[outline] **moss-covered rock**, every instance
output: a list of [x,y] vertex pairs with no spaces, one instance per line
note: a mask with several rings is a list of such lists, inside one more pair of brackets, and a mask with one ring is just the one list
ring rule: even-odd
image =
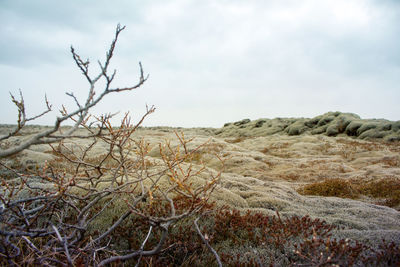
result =
[[339,133],[338,125],[334,124],[336,125],[331,125],[327,127],[326,131],[326,135],[331,136],[335,136],[339,134],[340,132]]
[[364,124],[360,121],[353,121],[346,127],[345,132],[348,136],[357,136],[357,130]]
[[378,123],[374,122],[366,122],[368,123],[363,123],[357,130],[357,136],[361,135],[362,133],[371,129],[377,128],[378,127]]
[[249,123],[251,120],[249,119],[244,119],[240,121],[239,121],[232,123],[236,126],[242,126]]
[[337,117],[337,128],[339,132],[340,133],[344,133],[347,127],[353,120],[358,119],[358,118],[353,115],[355,114],[341,114],[341,115]]
[[321,126],[325,125],[329,123],[335,119],[335,117],[330,115],[325,115],[327,116],[323,116],[319,121],[317,125],[317,126]]
[[374,128],[373,128],[366,131],[365,131],[361,134],[359,136],[360,139],[373,139],[382,138],[389,134],[388,132],[384,131],[379,131],[378,129]]
[[328,127],[328,125],[325,125],[320,127],[314,128],[311,132],[311,134],[315,135],[317,134],[321,134],[325,133]]
[[287,126],[286,124],[273,124],[273,125],[266,127],[264,127],[262,128],[263,132],[262,136],[269,135],[277,134],[278,133],[282,133],[283,131]]
[[254,127],[257,128],[259,128],[263,126],[263,124],[267,121],[265,120],[261,120],[263,119],[259,120],[256,122]]
[[363,120],[358,115],[351,113],[329,112],[310,119],[306,118],[287,118],[261,119],[253,121],[246,119],[231,123],[227,123],[217,131],[219,136],[231,137],[246,136],[266,136],[281,133],[291,135],[300,135],[305,133],[314,134],[324,134],[328,136],[335,136],[344,135],[353,136],[357,138],[364,139],[384,138],[386,140],[390,140],[395,141],[400,134],[400,121],[393,122],[381,119],[375,119]]
[[308,128],[304,123],[304,121],[303,120],[300,120],[296,121],[287,127],[284,131],[288,133],[288,135],[299,135],[304,133]]
[[392,130],[392,123],[388,122],[386,123],[381,124],[383,125],[378,126],[378,130],[383,131],[388,131]]
[[392,125],[392,131],[397,132],[400,130],[400,121],[395,121],[397,122],[393,122]]
[[319,122],[322,117],[322,115],[315,117],[305,122],[305,125],[310,128],[313,128],[317,126]]
[[400,135],[392,133],[387,135],[383,138],[385,140],[383,141],[391,142],[400,141]]

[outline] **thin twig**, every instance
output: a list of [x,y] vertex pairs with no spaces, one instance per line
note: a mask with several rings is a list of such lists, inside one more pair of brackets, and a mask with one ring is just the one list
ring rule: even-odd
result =
[[[151,225],[148,232],[146,237],[144,241],[143,241],[141,246],[140,249],[141,252],[143,251],[144,247],[147,242],[147,241],[151,234],[153,227],[152,225]],[[141,254],[140,255],[136,265],[134,266],[137,267],[138,267],[140,263],[141,259],[143,255]]]
[[218,264],[218,266],[222,267],[222,262],[221,264],[220,258],[218,254],[211,246],[207,240],[201,232],[201,231],[197,223],[200,218],[201,217],[199,217],[195,219],[194,223],[196,230],[203,242],[207,247],[214,255]]

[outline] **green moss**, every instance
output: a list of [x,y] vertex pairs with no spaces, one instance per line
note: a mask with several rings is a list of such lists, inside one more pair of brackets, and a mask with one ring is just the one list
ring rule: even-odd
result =
[[384,140],[388,142],[393,142],[400,141],[400,135],[392,133],[393,134],[389,134],[384,137]]
[[[400,121],[393,122],[381,119],[375,119],[363,120],[357,115],[352,113],[328,112],[310,119],[306,118],[286,118],[264,119],[260,119],[253,121],[246,119],[232,123],[226,123],[225,126],[214,133],[224,137],[243,136],[251,137],[254,136],[266,136],[281,133],[285,133],[292,136],[308,133],[314,134],[324,134],[328,136],[337,136],[343,134],[358,137],[361,139],[367,138],[374,139],[380,139],[385,138],[386,141],[395,141],[400,139]],[[368,131],[375,128],[378,131]],[[390,137],[386,138],[389,134]]]
[[287,127],[285,130],[288,134],[289,135],[299,135],[305,132],[308,128],[305,124],[303,119],[299,119]]
[[318,123],[322,117],[322,115],[315,117],[305,122],[305,125],[310,128],[314,128]]
[[381,131],[388,131],[392,130],[392,123],[385,123],[380,126],[377,128]]
[[387,131],[379,131],[378,129],[374,128],[366,131],[359,135],[359,138],[362,139],[371,139],[382,138],[389,134]]
[[324,126],[319,127],[312,130],[311,133],[311,134],[315,135],[317,134],[321,134],[325,133],[328,127],[328,125],[324,125]]
[[317,125],[320,126],[322,126],[327,124],[334,120],[335,118],[334,116],[324,115],[319,121]]
[[345,132],[346,127],[355,119],[354,114],[341,114],[341,115],[337,117],[337,125],[339,133],[341,133]]
[[400,121],[395,121],[397,122],[393,122],[392,125],[392,130],[396,132],[400,130]]
[[259,120],[255,123],[254,127],[257,128],[259,128],[263,126],[263,124],[267,121],[265,120]]
[[346,127],[345,132],[346,134],[350,136],[357,136],[357,130],[364,124],[360,121],[353,121]]
[[330,125],[328,128],[327,126],[326,133],[328,136],[335,136],[338,134],[339,134],[339,129],[338,125]]
[[374,122],[365,122],[367,123],[363,123],[357,130],[357,136],[361,135],[362,133],[371,129],[377,128],[378,127],[378,123]]
[[244,119],[240,121],[238,121],[233,123],[233,125],[238,126],[242,126],[250,122],[250,119]]

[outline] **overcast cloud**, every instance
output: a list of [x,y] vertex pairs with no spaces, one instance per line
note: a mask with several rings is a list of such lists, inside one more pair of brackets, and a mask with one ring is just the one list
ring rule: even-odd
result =
[[[74,103],[63,93],[72,91],[84,101],[88,86],[71,59],[69,48],[71,43],[83,58],[90,58],[93,63],[92,70],[97,70],[96,59],[103,60],[118,22],[127,26],[118,43],[112,67],[118,69],[116,87],[136,83],[139,76],[138,61],[142,62],[145,72],[151,74],[148,82],[135,92],[115,95],[107,99],[93,111],[97,114],[103,112],[130,111],[135,119],[145,112],[145,105],[155,105],[157,110],[144,124],[191,127],[200,126],[220,127],[226,122],[248,118],[252,119],[282,117],[312,117],[330,111],[354,112],[365,118],[383,118],[400,121],[400,1],[370,0],[329,0],[279,1],[235,0],[103,1],[0,0],[0,69],[1,123],[16,123],[16,110],[9,99],[9,93],[18,94],[19,87],[23,91],[28,114],[34,115],[43,109],[45,92],[57,111],[64,102],[71,110]],[[43,124],[52,124],[57,113],[53,113],[37,122]]]

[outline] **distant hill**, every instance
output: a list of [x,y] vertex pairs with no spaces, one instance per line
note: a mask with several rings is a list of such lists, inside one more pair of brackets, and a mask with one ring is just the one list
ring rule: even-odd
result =
[[361,139],[382,139],[389,142],[400,141],[400,121],[390,121],[383,119],[361,119],[358,115],[351,113],[329,112],[313,118],[285,118],[263,119],[254,120],[246,119],[239,121],[225,124],[223,128],[216,130],[215,134],[219,136],[265,136],[275,134],[299,135],[304,134],[323,134],[329,136],[350,136]]

